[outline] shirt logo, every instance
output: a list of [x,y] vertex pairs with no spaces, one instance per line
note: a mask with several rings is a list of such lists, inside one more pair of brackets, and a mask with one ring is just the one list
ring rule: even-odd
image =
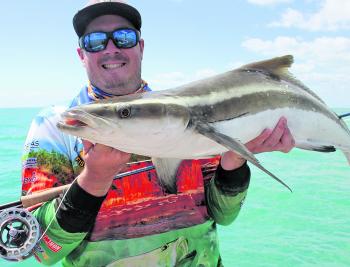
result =
[[37,166],[37,158],[26,158],[28,159],[24,161],[22,165],[24,169],[25,168],[36,168]]
[[33,170],[32,175],[31,177],[23,177],[22,179],[22,183],[23,185],[26,184],[35,182],[37,179],[35,170],[34,172]]
[[32,140],[34,141],[25,144],[25,150],[28,151],[34,149],[39,148],[39,141],[37,140]]
[[44,242],[50,250],[56,253],[61,250],[62,247],[54,242],[46,235],[44,235],[43,240]]

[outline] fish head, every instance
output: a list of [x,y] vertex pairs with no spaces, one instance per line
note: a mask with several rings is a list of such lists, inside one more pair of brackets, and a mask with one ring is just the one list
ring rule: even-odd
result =
[[79,106],[69,109],[61,115],[62,119],[57,125],[59,129],[68,134],[80,137],[95,143],[104,144],[126,152],[135,153],[142,155],[152,156],[151,150],[163,146],[173,138],[178,138],[186,129],[190,120],[189,112],[185,106],[168,102],[160,98],[140,99],[136,98],[116,97],[116,98]]
[[61,114],[61,120],[57,123],[57,127],[62,131],[68,134],[80,137],[94,142],[99,139],[101,133],[109,134],[113,130],[110,128],[114,125],[111,124],[110,117],[113,116],[113,111],[109,105],[95,103],[97,104],[91,104],[83,105],[71,108],[67,110]]

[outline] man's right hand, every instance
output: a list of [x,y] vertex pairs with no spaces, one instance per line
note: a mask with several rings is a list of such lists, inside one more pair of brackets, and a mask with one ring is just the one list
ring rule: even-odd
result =
[[87,192],[95,196],[104,196],[108,191],[112,183],[114,176],[118,173],[122,171],[126,168],[126,164],[130,159],[130,154],[118,150],[101,144],[93,144],[89,141],[83,140],[84,152],[84,156],[85,166],[82,172],[78,177],[77,181],[80,187],[84,189]]

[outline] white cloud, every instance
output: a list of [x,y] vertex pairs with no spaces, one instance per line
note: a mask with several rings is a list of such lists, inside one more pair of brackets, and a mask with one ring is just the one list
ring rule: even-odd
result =
[[261,54],[270,56],[273,55],[292,54],[300,58],[312,58],[316,59],[320,62],[327,62],[348,61],[350,64],[350,38],[344,37],[320,37],[310,41],[306,41],[301,38],[280,36],[275,38],[274,40],[264,40],[257,38],[248,39],[242,43],[242,46],[247,49]]
[[303,40],[302,38],[282,37],[278,37],[272,40],[264,40],[256,38],[249,39],[242,43],[242,46],[248,50],[264,56],[265,58],[279,56],[286,54],[290,54],[294,55],[296,63],[292,66],[291,72],[313,90],[332,107],[344,107],[349,106],[349,102],[350,66],[350,38],[340,37],[331,38],[329,37],[322,37],[309,41]]
[[272,5],[282,3],[288,3],[292,1],[293,0],[249,0],[247,1],[253,4],[262,5]]
[[350,29],[350,0],[323,0],[320,9],[314,13],[306,14],[300,11],[290,8],[284,13],[279,21],[272,22],[269,26],[274,26],[291,28],[292,27],[313,31],[325,30],[330,31],[335,31],[341,29]]

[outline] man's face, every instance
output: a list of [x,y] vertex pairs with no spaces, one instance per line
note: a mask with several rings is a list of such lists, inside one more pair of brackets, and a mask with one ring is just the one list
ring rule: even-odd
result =
[[[133,48],[123,49],[117,48],[110,39],[105,50],[99,52],[93,53],[88,52],[82,49],[78,48],[78,53],[87,71],[88,77],[91,83],[106,92],[116,95],[123,95],[132,93],[139,88],[141,81],[141,65],[144,45],[144,41],[141,39],[139,43]],[[116,29],[125,27],[134,28],[130,22],[122,17],[114,15],[106,15],[95,18],[86,28],[85,34],[97,31],[101,31],[110,32]]]

